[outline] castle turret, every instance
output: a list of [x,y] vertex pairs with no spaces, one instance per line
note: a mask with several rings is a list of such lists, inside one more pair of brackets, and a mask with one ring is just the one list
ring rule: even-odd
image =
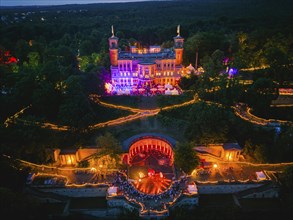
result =
[[113,67],[117,67],[118,65],[118,36],[117,38],[114,34],[114,29],[112,25],[112,36],[108,39],[109,43],[109,47],[110,59],[111,64]]
[[182,65],[183,54],[183,50],[184,38],[183,39],[180,35],[180,25],[178,25],[177,28],[177,35],[178,36],[174,37],[174,48],[176,56],[175,65],[178,66]]

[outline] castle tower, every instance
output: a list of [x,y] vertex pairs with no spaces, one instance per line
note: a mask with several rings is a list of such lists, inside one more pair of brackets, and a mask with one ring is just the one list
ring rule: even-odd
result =
[[181,66],[182,64],[183,55],[183,51],[184,37],[183,39],[180,35],[180,25],[178,25],[177,28],[177,35],[178,36],[174,37],[174,48],[176,56],[175,65],[177,66]]
[[118,36],[117,38],[114,34],[114,29],[112,24],[112,36],[108,39],[109,43],[109,48],[110,58],[111,66],[116,67],[118,66]]

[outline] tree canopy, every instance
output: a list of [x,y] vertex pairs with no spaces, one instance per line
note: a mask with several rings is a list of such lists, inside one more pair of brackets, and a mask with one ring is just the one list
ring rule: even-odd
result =
[[196,168],[199,163],[199,159],[197,156],[196,152],[193,148],[195,147],[195,144],[192,142],[188,142],[182,143],[184,142],[180,143],[176,143],[176,147],[174,151],[175,163],[175,165],[184,171],[185,173],[190,174],[192,170]]
[[186,131],[186,134],[189,139],[201,144],[216,143],[222,143],[228,140],[229,125],[233,119],[232,115],[223,108],[218,106],[214,104],[208,104],[204,102],[200,102],[193,105],[189,113],[189,124]]

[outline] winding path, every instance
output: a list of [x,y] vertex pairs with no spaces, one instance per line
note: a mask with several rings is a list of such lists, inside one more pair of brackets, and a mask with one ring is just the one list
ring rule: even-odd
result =
[[293,122],[291,121],[281,120],[271,119],[267,119],[261,118],[256,116],[251,113],[252,109],[245,104],[241,103],[240,105],[240,103],[235,106],[231,106],[234,110],[235,115],[236,115],[244,120],[248,121],[251,123],[258,125],[272,127],[278,127],[281,125],[288,125],[292,126],[293,124]]
[[[180,107],[192,104],[198,100],[196,96],[192,100],[179,104],[168,106],[161,108],[151,109],[144,109],[146,110],[141,109],[128,107],[129,106],[116,105],[100,101],[98,95],[90,95],[89,98],[96,103],[106,107],[129,111],[133,113],[127,116],[118,118],[113,120],[110,120],[106,122],[99,123],[92,125],[90,125],[87,129],[91,130],[107,126],[111,126],[123,124],[140,118],[148,117],[157,115],[161,110],[166,110]],[[53,130],[62,131],[68,131],[72,129],[71,127],[67,126],[62,126],[54,124],[47,122],[38,122],[25,120],[18,117],[25,112],[24,111],[31,107],[30,105],[21,110],[12,116],[6,119],[4,123],[7,128],[11,124],[16,124],[18,121],[25,125],[38,126],[42,128],[45,128]]]
[[[104,102],[100,100],[98,95],[93,94],[88,97],[94,102],[105,107],[118,109],[128,111],[132,113],[130,115],[92,125],[91,125],[85,130],[91,130],[101,128],[107,126],[112,126],[119,125],[141,118],[153,116],[157,115],[161,110],[168,110],[181,107],[188,105],[194,104],[200,100],[196,94],[193,99],[180,104],[177,104],[161,108],[151,109],[144,109],[134,108],[126,106],[120,105],[116,105]],[[280,120],[272,119],[266,119],[255,116],[251,112],[252,109],[245,104],[240,103],[230,107],[234,110],[235,115],[243,119],[244,120],[257,125],[271,127],[278,127],[281,125],[287,125],[292,126],[293,122],[291,121]],[[36,126],[53,130],[62,131],[68,131],[74,129],[68,126],[62,126],[47,122],[40,122],[24,120],[19,118],[20,115],[24,113],[25,110],[29,109],[32,105],[29,105],[13,115],[13,116],[7,118],[4,124],[7,128],[11,124],[15,124],[19,122],[25,125]],[[222,106],[222,104],[206,101],[204,102],[211,104],[216,104]]]

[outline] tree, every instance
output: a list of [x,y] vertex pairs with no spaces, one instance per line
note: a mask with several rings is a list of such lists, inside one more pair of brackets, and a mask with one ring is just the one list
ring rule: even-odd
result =
[[181,143],[177,142],[176,145],[176,147],[174,151],[175,161],[176,166],[180,168],[186,173],[191,173],[193,169],[195,169],[199,163],[199,159],[197,155],[195,150],[193,149],[195,145],[193,142],[185,142]]
[[34,90],[32,101],[33,108],[35,109],[38,114],[45,116],[50,119],[55,119],[61,102],[61,94],[57,92],[52,84],[46,81],[41,81],[39,84],[38,88]]
[[93,51],[94,48],[92,42],[88,40],[86,40],[82,42],[80,46],[80,55],[82,56],[86,56],[91,54],[95,51]]
[[174,42],[169,40],[170,41],[166,41],[161,44],[161,48],[168,49],[172,48],[174,46]]
[[84,77],[76,75],[71,75],[65,82],[64,100],[60,106],[58,116],[59,118],[64,124],[78,128],[85,128],[94,120],[95,114],[90,103],[86,94],[84,91],[85,89],[83,85]]
[[187,65],[190,63],[195,63],[196,53],[197,50],[198,52],[199,58],[200,60],[204,57],[208,56],[218,49],[222,49],[224,44],[224,39],[225,39],[223,34],[218,32],[199,32],[187,38],[184,48],[184,58],[183,60],[185,65]]
[[290,208],[293,208],[293,168],[292,166],[288,166],[281,174],[280,177],[280,182],[282,183],[281,188],[281,197],[285,200],[286,204],[288,204]]
[[191,73],[190,77],[181,77],[179,82],[179,86],[184,90],[191,90],[189,89],[195,90],[196,88],[198,78],[199,77],[192,73]]
[[268,70],[272,79],[276,80],[282,84],[284,81],[291,80],[293,79],[292,74],[292,72],[290,72],[290,58],[288,52],[284,51],[282,49],[273,46],[268,48],[265,51],[265,58],[269,66],[269,70]]
[[16,49],[16,56],[19,60],[20,65],[23,65],[21,64],[25,61],[28,61],[28,56],[27,56],[30,50],[29,45],[25,40],[19,40],[16,44],[15,51]]
[[248,90],[248,99],[247,101],[249,105],[253,107],[254,110],[258,113],[266,113],[272,101],[273,100],[277,98],[279,94],[277,84],[272,81],[271,79],[263,78],[258,78]]
[[290,167],[286,168],[282,175],[281,176],[282,181],[286,187],[293,189],[293,168],[291,165]]
[[34,71],[38,70],[38,69],[40,62],[40,56],[38,52],[30,52],[30,54],[29,52],[27,56],[28,58],[28,63],[26,62],[24,62],[24,66],[30,70],[30,71]]
[[293,131],[293,127],[291,126],[287,126],[289,127],[282,127],[281,129],[281,133],[276,137],[276,141],[273,148],[274,152],[273,151],[274,158],[276,162],[285,161],[293,161],[293,145],[292,141]]
[[218,49],[216,50],[212,53],[211,57],[213,64],[214,69],[213,70],[214,74],[216,74],[216,77],[224,68],[223,62],[224,58],[224,52]]
[[217,49],[217,50],[214,51],[211,56],[205,56],[202,60],[202,65],[205,71],[205,73],[204,74],[209,76],[210,77],[214,78],[218,76],[224,68],[223,62],[224,58],[224,54],[223,51]]
[[101,135],[96,138],[96,143],[97,147],[101,148],[102,149],[108,154],[117,154],[121,152],[121,148],[118,141],[111,133],[107,132],[103,135]]
[[201,103],[194,104],[190,110],[189,120],[189,124],[187,127],[186,134],[189,139],[197,142],[202,144],[217,143],[221,143],[227,141],[228,139],[229,126],[233,118],[232,114],[222,107],[220,107],[215,104],[208,104],[204,102],[199,102]]
[[19,77],[14,87],[14,95],[20,106],[24,106],[28,105],[32,103],[32,98],[34,91],[36,87],[36,83],[35,76],[32,74],[24,74]]
[[46,80],[50,82],[54,85],[61,81],[65,80],[66,78],[65,74],[62,71],[61,72],[62,68],[58,61],[56,60],[52,61],[47,61],[43,66],[40,72],[40,74],[44,76]]
[[232,105],[239,101],[240,98],[243,93],[243,87],[239,82],[239,80],[237,76],[230,78],[225,74],[218,77],[212,82],[213,86],[214,89],[212,99],[213,97],[213,101],[227,105]]

